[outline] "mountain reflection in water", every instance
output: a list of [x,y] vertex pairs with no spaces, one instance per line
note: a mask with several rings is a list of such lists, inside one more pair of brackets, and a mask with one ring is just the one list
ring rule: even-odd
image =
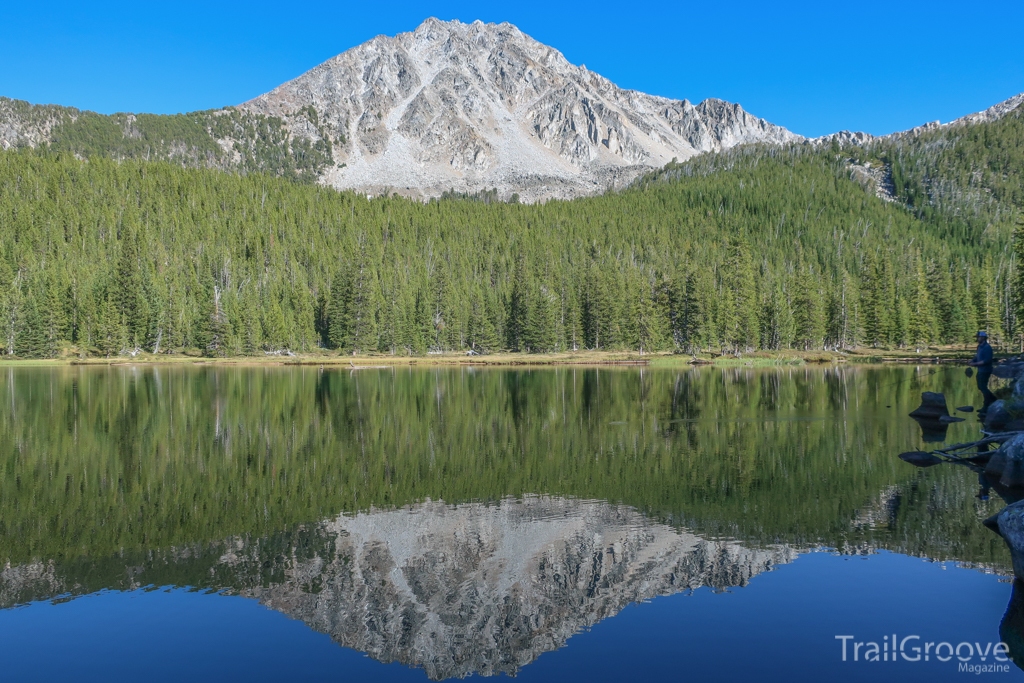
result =
[[[287,580],[275,586],[240,591],[331,636],[339,644],[365,652],[379,660],[423,667],[431,679],[515,672],[544,652],[558,648],[576,632],[616,613],[630,603],[705,586],[719,589],[745,585],[750,578],[796,556],[786,547],[753,550],[731,541],[712,541],[650,521],[631,508],[600,502],[544,497],[531,497],[497,503],[447,506],[442,503],[427,503],[402,510],[343,516],[319,525],[331,553],[295,561],[286,571]],[[226,564],[259,562],[258,549],[243,546],[220,559]]]
[[[362,651],[379,660],[423,668],[431,679],[516,672],[545,652],[560,648],[573,634],[621,611],[627,604],[702,587],[720,590],[745,585],[752,577],[797,557],[786,545],[755,549],[730,540],[707,540],[685,530],[652,521],[628,506],[558,497],[530,496],[491,503],[448,504],[430,501],[400,509],[339,516],[283,535],[249,541],[233,539],[198,550],[180,550],[125,567],[123,575],[135,577],[120,587],[131,590],[143,586],[149,565],[207,565],[197,574],[215,577],[205,586],[251,598],[327,634],[340,645]],[[0,600],[9,605],[19,596],[37,599],[76,592],[47,565],[39,563],[0,570]]]
[[[1007,574],[1009,566],[1003,541],[977,524],[999,507],[978,497],[978,477],[962,468],[914,469],[894,455],[922,447],[919,427],[906,417],[924,389],[942,390],[958,403],[971,400],[961,374],[942,369],[838,367],[824,368],[613,370],[579,369],[320,371],[316,368],[127,368],[22,368],[0,374],[0,609],[42,601],[160,586],[210,590],[251,598],[377,660],[421,668],[431,679],[515,672],[630,604],[702,587],[729,589],[796,557],[797,549],[824,548],[837,554],[828,572],[851,566],[845,559],[882,550]],[[835,631],[892,603],[913,611],[931,596],[865,606],[845,598],[846,589],[819,594],[837,605],[811,615],[818,623],[843,613]],[[798,634],[759,632],[756,642],[811,642],[831,654],[831,633],[814,626]],[[797,599],[768,614],[753,610],[739,619],[773,619],[806,607]],[[882,590],[902,594],[909,590],[896,563]],[[753,582],[768,584],[817,561],[812,559]],[[977,432],[976,424],[950,425],[950,439]],[[729,639],[740,627],[731,622],[717,632]],[[983,627],[996,631],[999,619],[986,613]]]

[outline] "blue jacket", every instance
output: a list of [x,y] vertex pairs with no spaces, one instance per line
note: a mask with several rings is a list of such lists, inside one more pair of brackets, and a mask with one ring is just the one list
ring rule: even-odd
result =
[[973,362],[980,363],[982,368],[991,368],[993,364],[993,351],[987,340],[979,346]]

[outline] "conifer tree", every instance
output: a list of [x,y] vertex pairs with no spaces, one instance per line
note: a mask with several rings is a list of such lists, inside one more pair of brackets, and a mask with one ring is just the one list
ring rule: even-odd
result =
[[524,332],[527,322],[528,288],[525,259],[521,255],[516,259],[511,290],[507,305],[506,332],[506,347],[513,352],[525,350]]
[[208,313],[209,317],[209,331],[205,346],[205,352],[212,356],[225,356],[230,346],[228,338],[230,329],[227,316],[222,298],[222,292],[218,285],[214,284]]
[[826,345],[836,349],[854,347],[859,339],[857,320],[857,293],[852,278],[844,267],[836,276],[835,286],[830,289],[827,316]]
[[759,336],[758,301],[757,285],[749,247],[745,240],[737,238],[732,240],[728,248],[728,256],[723,269],[724,286],[729,294],[723,300],[724,307],[731,307],[724,317],[724,333],[731,346],[746,351],[756,348]]
[[556,303],[554,297],[546,287],[538,286],[530,295],[527,306],[526,323],[523,328],[522,337],[522,343],[524,350],[534,353],[542,353],[556,350]]
[[940,312],[936,317],[936,330],[937,338],[944,343],[951,343],[961,335],[963,331],[956,327],[964,324],[962,312],[957,310],[952,290],[952,282],[949,264],[939,263],[933,260],[929,262],[927,270],[929,297],[934,311]]
[[704,268],[697,267],[687,275],[682,317],[684,347],[688,353],[695,354],[706,349],[710,349],[718,343],[715,321],[714,287],[710,271]]
[[366,352],[376,350],[378,346],[378,331],[377,322],[378,300],[377,283],[370,263],[364,248],[361,248],[351,276],[351,291],[348,298],[349,309],[347,313],[348,325],[348,336],[343,345],[357,352]]
[[19,297],[18,285],[12,270],[5,259],[0,258],[0,346],[4,354],[11,355],[15,354],[15,342],[18,318],[20,314],[17,305]]
[[138,234],[136,230],[125,229],[120,242],[120,253],[117,261],[113,284],[114,288],[113,293],[121,322],[129,338],[128,342],[134,346],[145,342],[147,317],[143,307],[145,297],[142,281]]
[[96,339],[96,344],[101,354],[107,357],[117,355],[124,346],[122,342],[126,335],[121,319],[117,298],[112,292],[108,291],[101,294],[100,305],[100,314]]
[[795,294],[792,307],[795,331],[795,340],[798,347],[805,351],[822,347],[824,338],[825,328],[824,311],[822,305],[824,298],[819,288],[819,280],[816,276],[812,267],[805,265],[799,268],[795,282]]
[[981,265],[977,270],[973,282],[972,298],[977,317],[978,328],[985,329],[994,341],[1002,341],[1003,336],[1002,323],[1002,313],[1000,309],[1000,284],[993,265],[991,254],[986,254]]
[[886,259],[878,259],[873,253],[869,252],[864,258],[862,274],[863,309],[865,341],[875,347],[884,347],[892,345],[896,340],[897,311],[892,272]]
[[331,284],[326,310],[326,321],[328,349],[344,349],[348,341],[351,327],[349,316],[351,308],[351,300],[352,290],[351,277],[348,268],[342,267],[336,272]]
[[777,283],[764,294],[763,310],[761,316],[761,338],[760,343],[762,348],[772,350],[779,350],[789,348],[792,343],[795,327],[793,314],[784,289],[781,283]]
[[469,324],[469,347],[479,353],[489,353],[497,350],[499,346],[498,335],[494,325],[490,309],[487,303],[487,296],[479,287],[474,293],[471,305]]
[[287,349],[288,345],[287,324],[281,305],[276,296],[267,294],[262,307],[263,316],[262,325],[263,347],[269,351],[281,351]]
[[911,285],[913,289],[909,309],[909,330],[908,341],[910,345],[920,348],[938,337],[935,317],[927,275],[919,254],[915,253],[912,260],[913,268]]

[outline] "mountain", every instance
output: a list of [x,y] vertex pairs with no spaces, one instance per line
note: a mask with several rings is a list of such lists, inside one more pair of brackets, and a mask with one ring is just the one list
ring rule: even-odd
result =
[[232,108],[171,116],[120,114],[105,116],[59,106],[37,106],[0,98],[0,148],[46,145],[85,156],[100,154],[121,158],[163,158],[190,166],[272,172],[374,195],[394,191],[414,197],[436,197],[448,192],[472,194],[494,189],[503,200],[516,194],[525,201],[599,194],[610,187],[624,187],[640,174],[702,152],[719,151],[749,142],[787,143],[804,139],[745,111],[739,105],[713,99],[694,104],[622,89],[582,66],[572,65],[559,51],[535,41],[510,24],[459,23],[428,19],[413,32],[379,37],[347,51],[270,92]]
[[527,200],[595,194],[611,186],[623,186],[643,171],[677,160],[750,142],[784,143],[802,139],[786,130],[749,114],[738,105],[710,99],[696,105],[622,89],[582,66],[571,65],[559,51],[535,41],[510,24],[459,23],[429,19],[411,33],[380,37],[347,51],[274,90],[239,106],[239,110],[283,118],[292,136],[318,141],[326,134],[334,145],[336,165],[320,177],[329,186],[378,193],[392,189],[406,194],[436,196],[448,191],[471,193],[495,187],[503,198],[515,192]]

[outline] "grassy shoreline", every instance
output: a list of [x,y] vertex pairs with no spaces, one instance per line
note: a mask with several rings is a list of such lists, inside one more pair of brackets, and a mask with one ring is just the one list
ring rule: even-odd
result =
[[866,348],[842,351],[763,351],[734,355],[702,354],[695,356],[665,352],[639,354],[634,351],[582,351],[539,354],[517,353],[501,353],[482,355],[466,355],[464,351],[422,356],[395,356],[384,354],[343,355],[327,352],[282,356],[278,355],[211,357],[189,354],[153,354],[140,353],[135,356],[97,357],[80,357],[71,355],[50,359],[20,359],[0,360],[0,366],[73,366],[171,365],[266,366],[312,365],[369,369],[374,367],[489,366],[565,366],[570,365],[676,367],[699,365],[713,365],[723,367],[756,367],[816,365],[843,363],[947,363],[966,362],[973,354],[972,347],[959,346],[955,347],[932,347],[921,351]]

